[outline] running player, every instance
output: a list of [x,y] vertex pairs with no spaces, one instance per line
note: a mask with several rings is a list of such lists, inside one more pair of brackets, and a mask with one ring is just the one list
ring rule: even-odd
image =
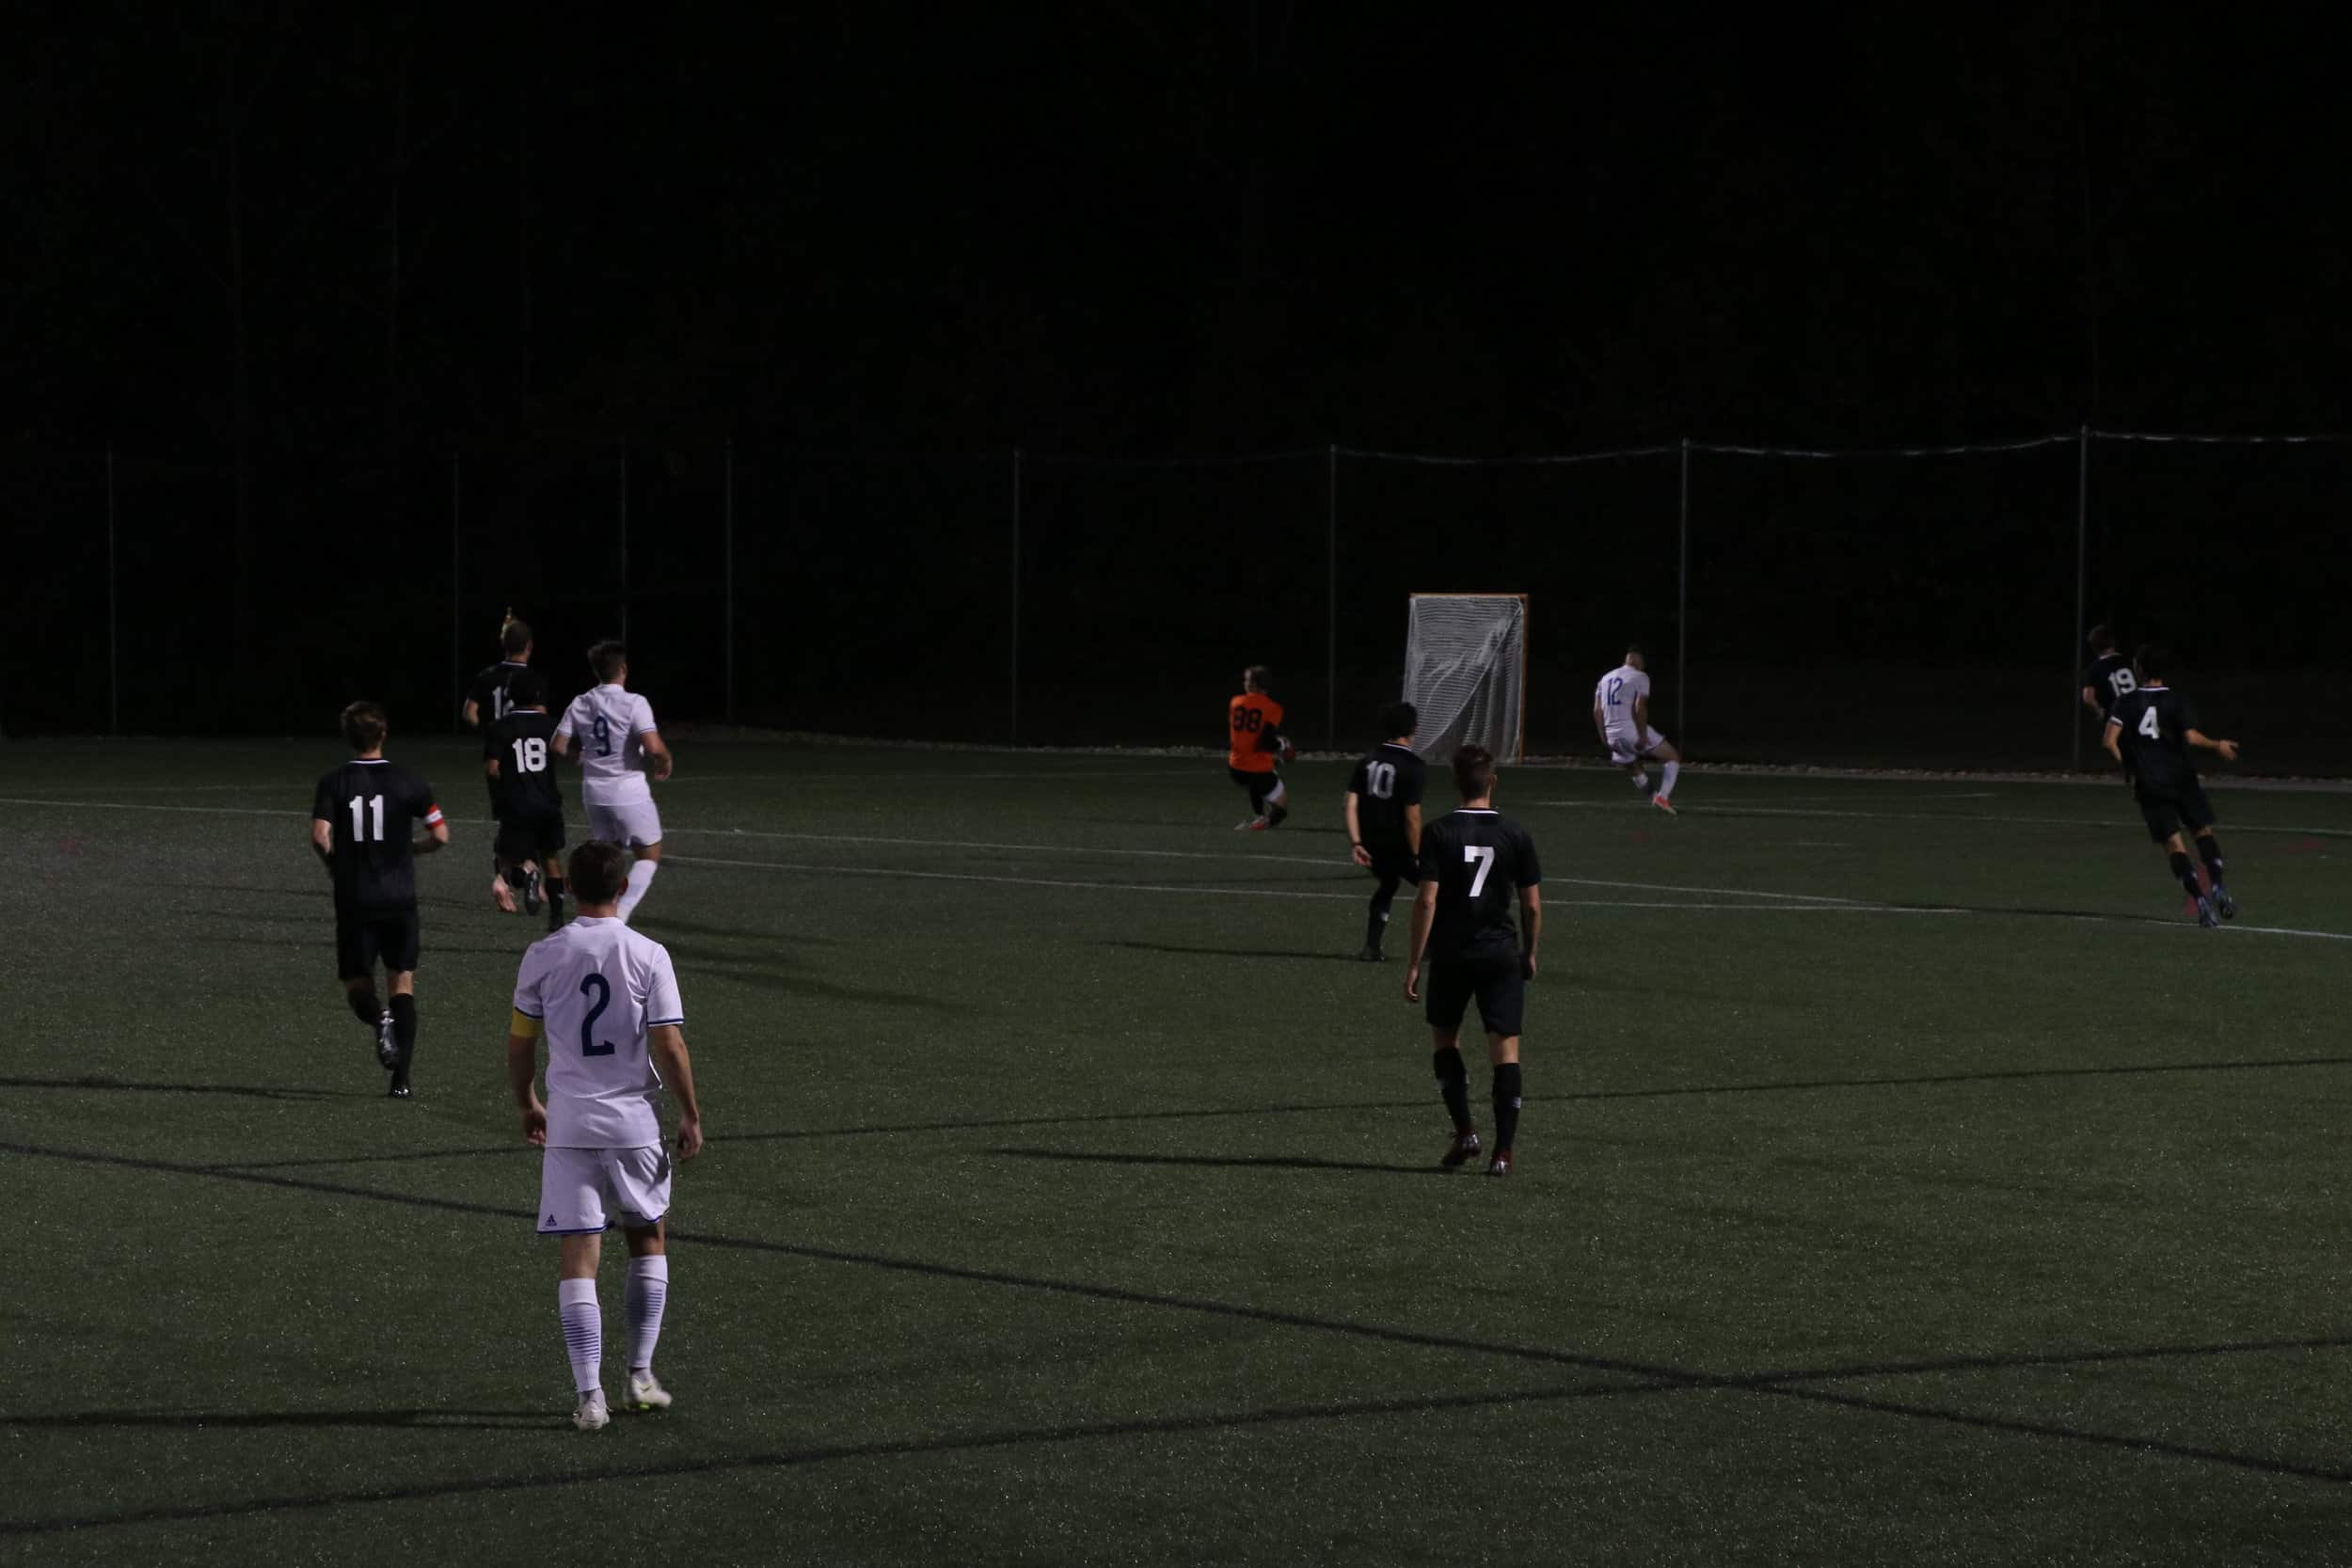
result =
[[[2237,904],[2224,883],[2224,859],[2213,832],[2214,814],[2190,755],[2195,749],[2215,752],[2225,761],[2235,761],[2239,749],[2235,740],[2210,738],[2201,732],[2189,699],[2169,688],[2169,655],[2153,644],[2141,646],[2135,662],[2135,688],[2114,703],[2104,732],[2104,744],[2130,778],[2152,840],[2167,852],[2171,871],[2194,903],[2200,925],[2210,928],[2237,914]],[[2191,829],[2210,888],[2205,887],[2189,861],[2181,830],[2184,823]]]
[[2103,722],[2111,716],[2115,705],[2137,688],[2131,659],[2118,652],[2116,640],[2109,628],[2103,625],[2093,627],[2087,638],[2094,658],[2084,673],[2081,695],[2084,705]]
[[[602,1323],[596,1286],[603,1229],[618,1221],[630,1257],[624,1302],[630,1341],[625,1408],[665,1409],[674,1402],[652,1372],[669,1287],[665,1218],[671,1205],[672,1169],[653,1096],[666,1087],[678,1105],[677,1156],[694,1158],[704,1144],[675,970],[666,949],[622,924],[616,903],[630,863],[624,849],[590,841],[572,852],[570,879],[579,900],[578,919],[531,946],[519,966],[507,1046],[510,1082],[527,1142],[544,1148],[539,1233],[561,1237],[559,1314],[577,1388],[574,1425],[586,1432],[606,1426],[610,1410],[601,1385]],[[543,1034],[548,1040],[547,1100],[543,1105],[535,1090],[536,1046]]]
[[468,728],[477,728],[501,718],[512,708],[511,684],[516,675],[528,667],[533,649],[533,634],[528,624],[514,618],[510,612],[501,630],[502,658],[477,673],[460,713]]
[[1670,815],[1676,813],[1671,800],[1681,763],[1680,753],[1650,724],[1650,684],[1641,645],[1629,644],[1621,666],[1601,677],[1596,688],[1593,709],[1595,728],[1613,763],[1627,768],[1637,792],[1647,792],[1649,782],[1644,760],[1654,758],[1661,764],[1660,786],[1651,804]]
[[620,919],[627,921],[648,889],[661,859],[661,827],[648,782],[668,780],[674,762],[657,729],[653,711],[646,699],[625,689],[628,673],[628,649],[618,641],[607,640],[590,647],[587,657],[599,685],[572,701],[554,731],[551,745],[558,756],[578,750],[583,772],[582,798],[590,838],[629,847],[636,856],[617,902]]
[[1411,747],[1419,718],[1414,705],[1397,701],[1380,710],[1380,733],[1390,737],[1356,764],[1345,799],[1344,815],[1354,862],[1379,879],[1368,912],[1364,946],[1358,956],[1361,961],[1380,962],[1392,900],[1401,882],[1418,883],[1425,764]]
[[564,877],[557,854],[565,843],[560,786],[548,762],[555,723],[547,712],[544,677],[527,668],[516,673],[508,689],[510,710],[485,730],[485,756],[498,826],[494,851],[497,866],[491,885],[494,901],[504,912],[516,912],[516,890],[521,891],[523,913],[537,914],[544,887],[550,931],[564,925]]
[[1242,672],[1243,692],[1229,701],[1229,773],[1233,782],[1248,792],[1252,816],[1236,825],[1236,832],[1265,831],[1280,825],[1288,814],[1280,764],[1295,757],[1295,746],[1280,732],[1284,707],[1268,693],[1270,672],[1264,665],[1252,665]]
[[[1439,1164],[1454,1169],[1476,1155],[1481,1146],[1469,1113],[1466,1069],[1459,1047],[1460,1025],[1474,996],[1489,1041],[1496,1145],[1489,1159],[1489,1175],[1508,1176],[1523,1089],[1519,1060],[1525,986],[1536,976],[1541,917],[1540,867],[1531,835],[1490,806],[1497,777],[1491,753],[1473,744],[1455,752],[1452,767],[1463,807],[1426,828],[1421,839],[1419,890],[1414,909],[1405,999],[1419,1002],[1424,961],[1429,980],[1425,1015],[1434,1037],[1433,1066],[1455,1131]],[[1511,912],[1516,901],[1524,922],[1523,937],[1515,931]]]
[[[389,728],[384,709],[371,702],[354,702],[342,711],[340,724],[355,756],[320,778],[314,790],[311,846],[329,872],[334,891],[338,974],[352,1012],[373,1032],[378,1064],[389,1071],[389,1097],[408,1099],[417,1032],[414,978],[419,958],[420,933],[413,858],[448,845],[451,833],[429,784],[382,754]],[[379,1001],[374,975],[379,958],[384,968],[389,1005]],[[421,822],[426,833],[411,842],[410,823]]]

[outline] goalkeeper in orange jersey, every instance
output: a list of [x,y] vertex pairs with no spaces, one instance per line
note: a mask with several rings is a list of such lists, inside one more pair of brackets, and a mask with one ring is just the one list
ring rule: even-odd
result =
[[1253,665],[1243,671],[1243,692],[1229,702],[1229,772],[1232,781],[1248,792],[1252,816],[1236,826],[1236,832],[1265,831],[1279,825],[1288,814],[1280,764],[1295,759],[1295,749],[1280,729],[1285,709],[1267,691],[1271,673],[1264,665]]

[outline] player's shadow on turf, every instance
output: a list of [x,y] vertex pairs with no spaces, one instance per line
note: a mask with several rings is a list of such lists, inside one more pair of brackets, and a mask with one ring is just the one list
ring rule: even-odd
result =
[[43,1078],[0,1076],[0,1088],[22,1089],[50,1089],[220,1095],[276,1100],[331,1100],[354,1097],[352,1092],[289,1087],[234,1085],[131,1082],[95,1076]]
[[1103,1164],[1279,1170],[1306,1170],[1426,1176],[1442,1176],[1453,1174],[1430,1164],[1389,1164],[1338,1161],[1302,1156],[1232,1156],[1159,1155],[1110,1152],[1092,1152],[1005,1147],[990,1150],[994,1154],[1017,1158]]
[[191,1412],[98,1411],[69,1414],[0,1416],[0,1429],[195,1428],[246,1429],[278,1427],[372,1427],[434,1429],[524,1430],[559,1424],[563,1418],[543,1408],[532,1410],[477,1410],[422,1407],[400,1409],[330,1411],[227,1411]]
[[1116,939],[1100,942],[1098,945],[1169,954],[1247,958],[1251,958],[1352,962],[1359,961],[1354,955],[1337,952],[1292,950],[1257,947],[1232,947],[1150,942],[1132,940]]

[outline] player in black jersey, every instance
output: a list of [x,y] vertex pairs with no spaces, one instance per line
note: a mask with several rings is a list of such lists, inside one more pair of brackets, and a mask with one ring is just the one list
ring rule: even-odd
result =
[[2088,639],[2094,658],[2084,673],[2081,695],[2084,705],[2103,721],[2111,715],[2116,704],[2136,689],[2138,683],[2131,660],[2118,651],[2116,639],[2105,625],[2092,627]]
[[[2169,657],[2164,650],[2150,644],[2138,650],[2135,685],[2109,711],[2104,736],[2105,748],[2122,763],[2132,784],[2152,840],[2166,850],[2172,872],[2193,900],[2200,924],[2209,928],[2236,914],[2238,906],[2224,882],[2224,861],[2213,830],[2215,816],[2190,754],[2196,750],[2213,751],[2226,761],[2235,761],[2239,750],[2235,740],[2209,738],[2198,729],[2195,712],[2186,696],[2169,688]],[[2181,831],[2185,823],[2192,832],[2210,887],[2203,886],[2188,858]]]
[[1375,962],[1383,960],[1383,942],[1393,898],[1401,882],[1419,883],[1419,855],[1426,766],[1410,746],[1419,721],[1415,706],[1407,702],[1388,704],[1379,711],[1380,733],[1390,737],[1356,764],[1345,799],[1344,815],[1354,861],[1380,879],[1370,904],[1364,943],[1359,959]]
[[[1541,919],[1540,869],[1531,835],[1490,806],[1497,775],[1490,752],[1475,745],[1462,747],[1452,759],[1454,781],[1465,805],[1424,830],[1421,841],[1419,891],[1414,909],[1406,999],[1419,1002],[1424,961],[1429,980],[1425,1016],[1434,1035],[1433,1066],[1456,1131],[1439,1164],[1453,1169],[1476,1155],[1480,1147],[1468,1109],[1466,1069],[1459,1047],[1460,1025],[1474,996],[1489,1040],[1496,1144],[1487,1165],[1490,1176],[1508,1176],[1522,1093],[1519,1052],[1525,985],[1535,977]],[[1523,937],[1513,928],[1512,909],[1516,902],[1524,922]]]
[[463,705],[462,718],[468,728],[478,728],[502,718],[514,705],[510,685],[517,674],[527,669],[533,650],[533,634],[529,625],[512,617],[511,610],[500,633],[503,657],[477,673]]
[[537,673],[525,668],[515,674],[507,689],[509,710],[485,729],[484,754],[498,826],[494,853],[498,867],[491,885],[495,902],[506,912],[516,912],[515,890],[521,890],[523,912],[537,914],[544,886],[550,931],[563,927],[564,894],[560,852],[565,841],[560,784],[548,763],[556,721],[547,712],[545,680]]
[[[342,710],[342,727],[355,757],[320,778],[314,793],[311,846],[329,871],[334,892],[338,973],[354,1013],[375,1033],[378,1062],[391,1072],[389,1095],[408,1098],[417,1026],[413,982],[420,944],[413,857],[445,847],[451,834],[427,783],[382,754],[389,725],[381,706],[359,701]],[[381,958],[390,1004],[380,1003],[375,990],[374,968]],[[411,822],[422,823],[426,835],[411,841]]]

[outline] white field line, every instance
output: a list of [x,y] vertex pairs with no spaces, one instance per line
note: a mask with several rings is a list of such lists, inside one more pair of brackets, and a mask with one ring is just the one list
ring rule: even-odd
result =
[[[2071,818],[1963,814],[1729,805],[1719,809],[1727,816],[1754,816],[1843,819],[1848,818],[1915,820],[2000,825],[2051,825],[2104,831],[2134,825],[2127,819]],[[2352,838],[2352,829],[2308,826],[2265,825],[2233,821],[2221,826],[2224,832]],[[1544,800],[1526,802],[1536,806],[1631,811],[1629,802],[1571,800]],[[1710,808],[1678,803],[1677,810],[1684,815],[1705,816]]]
[[[1099,880],[1035,878],[818,863],[739,860],[699,855],[671,855],[664,860],[683,864],[769,870],[819,876],[858,876],[1113,892],[1243,896],[1363,902],[1364,894],[1206,885],[1148,884]],[[1679,901],[1546,899],[1546,907],[1614,908],[1723,911],[1883,914],[1965,914],[1968,911],[1886,905],[1799,903],[1778,904],[1696,904]]]
[[[1104,890],[1356,901],[1361,893],[1117,883],[1069,879],[1047,879],[802,863],[739,861],[701,856],[670,856],[679,863],[822,874],[853,875]],[[1772,912],[1845,912],[1888,914],[1966,914],[1979,911],[1887,904],[1845,898],[1560,878],[1547,881],[1654,892],[1714,893],[1785,902],[1735,905],[1592,900],[1546,900],[1574,907],[1721,911],[1752,910]],[[293,819],[299,814],[284,810],[0,797],[0,805],[268,817]],[[756,835],[940,847],[996,847],[1067,854],[1065,846],[963,846],[955,842],[773,834]],[[1098,852],[1209,859],[1236,858],[1327,864],[1327,861],[1296,857],[1247,856],[1188,851],[1103,850]],[[2233,926],[2223,929],[2324,940],[2352,941],[2352,933],[2284,927]],[[2063,918],[2104,924],[2125,924],[2112,917],[2087,912]],[[1989,821],[2046,820],[2068,826],[2097,826],[2070,819],[1977,818]],[[1928,814],[1843,813],[1819,815],[1931,816]],[[671,830],[734,837],[731,830]],[[1586,804],[1582,802],[1534,802],[1539,804]],[[2334,830],[2278,830],[2327,832]]]

